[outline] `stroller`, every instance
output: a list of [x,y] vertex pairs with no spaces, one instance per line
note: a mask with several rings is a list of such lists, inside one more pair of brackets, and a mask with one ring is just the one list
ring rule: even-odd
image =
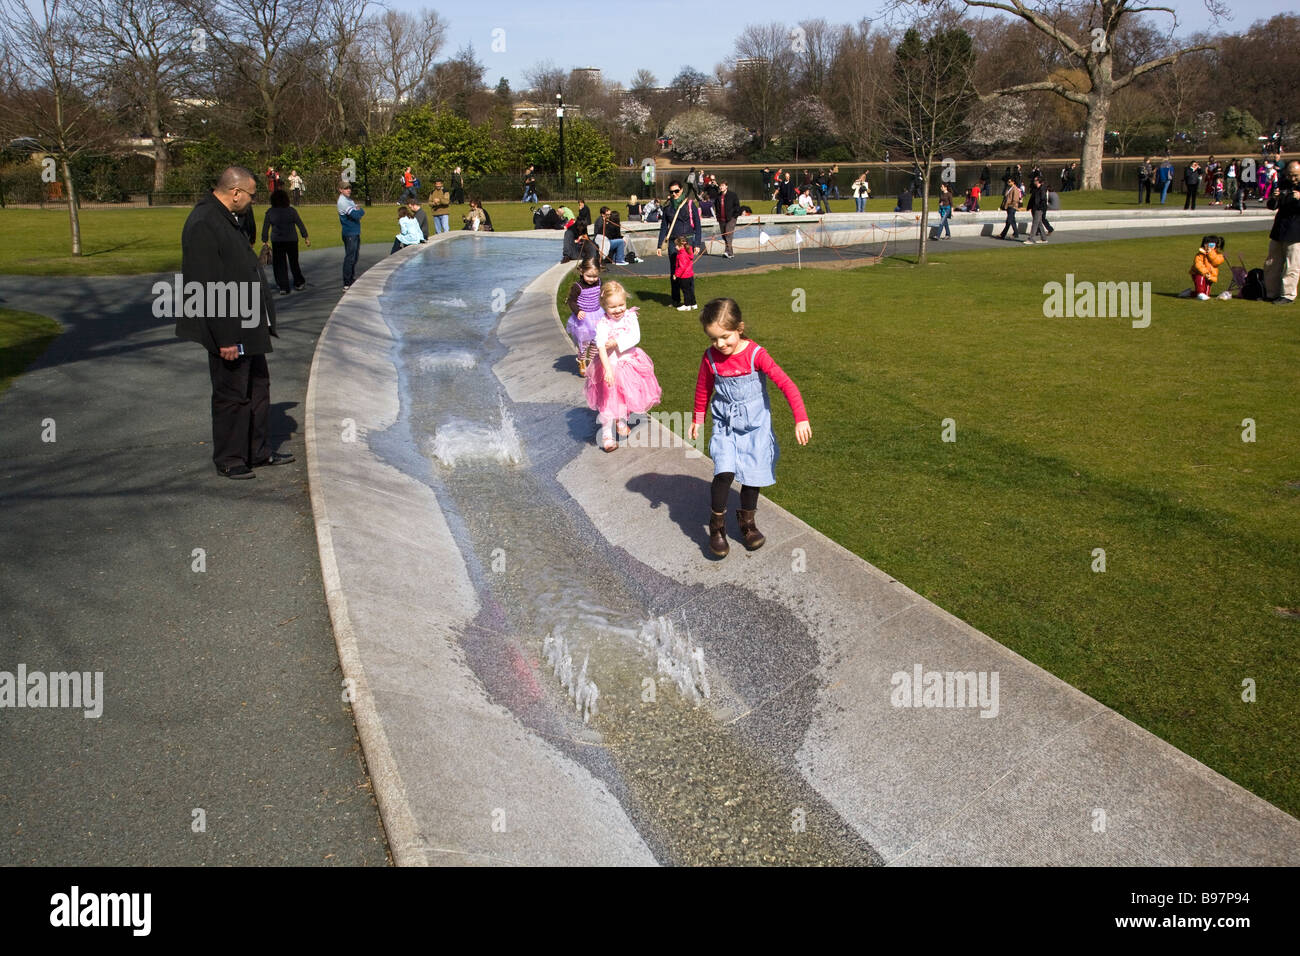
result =
[[1232,279],[1226,292],[1231,293],[1235,290],[1239,295],[1244,292],[1249,272],[1240,254],[1238,254],[1239,265],[1231,266]]

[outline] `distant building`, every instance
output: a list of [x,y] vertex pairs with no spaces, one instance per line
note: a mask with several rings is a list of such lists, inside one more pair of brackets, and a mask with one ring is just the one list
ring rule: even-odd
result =
[[522,100],[514,104],[513,111],[512,128],[520,129],[525,128],[536,129],[542,127],[541,108],[536,103],[526,100]]
[[[513,105],[513,119],[511,125],[515,129],[526,128],[537,129],[556,120],[554,100],[540,105],[532,100],[521,100]],[[565,104],[565,118],[571,119],[579,117],[583,114],[581,107],[571,104]]]

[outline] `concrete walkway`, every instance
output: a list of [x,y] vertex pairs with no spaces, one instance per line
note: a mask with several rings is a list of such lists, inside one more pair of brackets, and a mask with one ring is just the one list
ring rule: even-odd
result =
[[[0,863],[58,865],[384,865],[387,846],[359,750],[327,615],[308,501],[302,427],[307,373],[319,333],[340,295],[340,250],[305,251],[306,291],[278,299],[280,337],[270,358],[273,441],[298,456],[298,463],[259,472],[255,481],[234,482],[217,476],[211,462],[210,387],[203,350],[174,338],[174,322],[151,314],[153,276],[98,278],[0,276],[0,305],[53,316],[67,331],[0,399],[0,565],[0,672],[100,671],[103,675],[102,717],[88,718],[78,709],[2,709],[0,721]],[[386,246],[363,246],[362,268],[388,252]],[[47,419],[53,420],[54,442],[41,441]]]
[[[766,500],[759,506],[766,547],[710,561],[704,535],[711,465],[648,420],[618,454],[599,452],[553,301],[567,266],[552,266],[511,302],[494,334],[471,348],[459,330],[450,342],[492,363],[501,412],[472,432],[516,449],[470,469],[429,461],[443,427],[422,434],[411,409],[439,396],[406,392],[417,370],[385,318],[402,307],[401,270],[475,272],[472,243],[519,240],[454,235],[371,269],[336,310],[317,350],[306,412],[311,487],[326,588],[346,675],[357,683],[357,721],[397,863],[608,864],[742,862],[897,864],[1246,865],[1300,863],[1300,823],[948,614]],[[422,313],[429,357],[437,356],[453,314],[439,306]],[[641,629],[610,625],[621,607],[641,616]],[[499,485],[507,490],[508,511],[482,508]],[[568,642],[585,625],[594,635],[582,657]],[[593,676],[600,689],[598,714],[584,722]],[[539,627],[541,602],[562,621]]]

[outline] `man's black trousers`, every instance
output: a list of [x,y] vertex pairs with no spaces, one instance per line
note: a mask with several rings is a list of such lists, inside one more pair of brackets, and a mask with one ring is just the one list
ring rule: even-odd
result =
[[225,361],[217,355],[209,354],[209,365],[212,384],[213,460],[218,469],[226,470],[236,465],[260,462],[271,456],[269,421],[269,371],[265,355],[245,355],[233,361]]

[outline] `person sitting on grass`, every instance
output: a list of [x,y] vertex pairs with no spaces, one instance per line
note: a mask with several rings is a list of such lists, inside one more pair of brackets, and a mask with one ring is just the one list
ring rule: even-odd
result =
[[1211,288],[1218,277],[1218,267],[1226,261],[1222,253],[1223,237],[1210,235],[1203,238],[1189,273],[1193,279],[1193,289],[1184,291],[1181,297],[1190,297],[1194,294],[1198,300],[1209,300]]
[[467,212],[462,218],[464,230],[479,231],[494,231],[489,214],[483,207],[481,201],[476,199],[471,199],[468,204],[469,208]]

